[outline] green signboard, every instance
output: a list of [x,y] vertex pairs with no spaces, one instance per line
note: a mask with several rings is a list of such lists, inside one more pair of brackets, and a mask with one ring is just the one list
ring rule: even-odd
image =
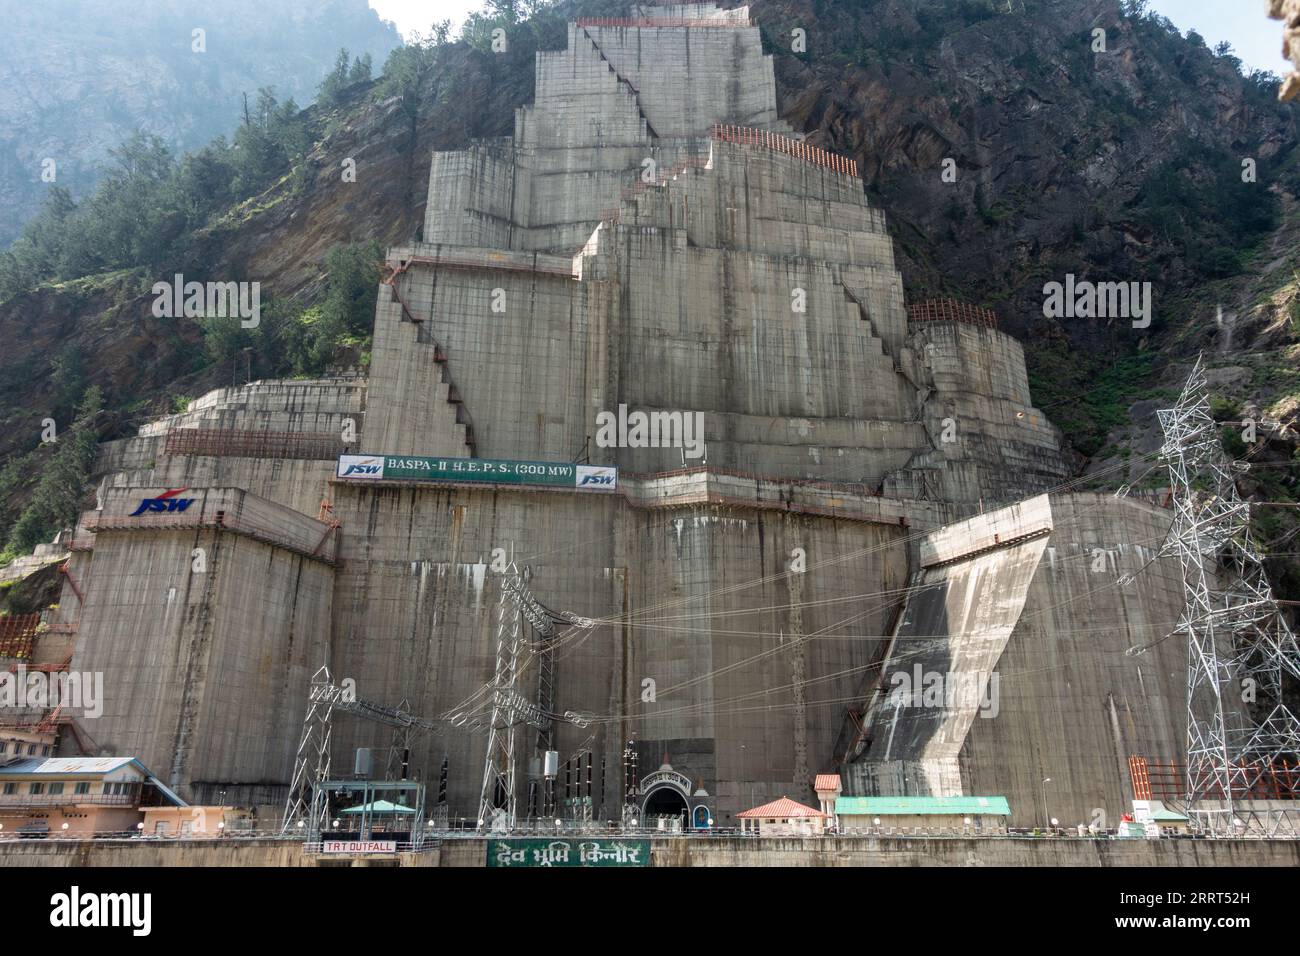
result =
[[650,840],[598,839],[489,839],[487,843],[486,866],[523,868],[540,867],[646,867],[650,861]]
[[405,456],[359,455],[340,455],[336,474],[338,478],[362,481],[394,481],[457,482],[497,484],[534,485],[586,491],[615,491],[617,487],[617,467],[584,464],[468,458],[449,458]]

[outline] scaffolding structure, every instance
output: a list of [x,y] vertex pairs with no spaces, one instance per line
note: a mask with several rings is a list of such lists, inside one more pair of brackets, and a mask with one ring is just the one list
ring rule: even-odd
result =
[[1188,601],[1176,633],[1185,633],[1188,641],[1187,752],[1185,801],[1189,817],[1206,831],[1228,833],[1238,829],[1237,803],[1267,787],[1268,777],[1300,755],[1300,724],[1282,699],[1283,673],[1300,679],[1300,649],[1274,598],[1250,528],[1250,505],[1237,493],[1236,478],[1249,466],[1226,459],[1210,409],[1208,385],[1202,359],[1198,358],[1176,407],[1158,412],[1165,439],[1161,454],[1170,470],[1175,520],[1161,553],[1179,556]]
[[288,459],[301,460],[334,460],[347,449],[340,435],[330,432],[286,432],[262,430],[182,428],[170,430],[167,434],[163,453],[168,456],[178,455]]
[[950,298],[935,298],[907,305],[908,323],[953,322],[997,330],[996,316],[992,311]]
[[41,620],[41,613],[7,615],[0,617],[0,658],[9,658],[26,661],[31,659]]

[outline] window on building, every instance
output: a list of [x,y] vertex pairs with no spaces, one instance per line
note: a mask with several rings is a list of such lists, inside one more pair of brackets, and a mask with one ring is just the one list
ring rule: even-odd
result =
[[167,831],[167,823],[164,821],[155,822],[154,835],[165,835]]
[[83,781],[75,783],[74,793],[79,794],[88,794],[90,785],[89,782]]
[[37,749],[37,744],[33,743],[28,746],[28,755],[36,755]]
[[16,793],[16,784],[11,782],[6,782],[3,786],[3,795],[12,795]]
[[49,793],[53,795],[62,794],[64,789],[64,784],[61,782],[54,782],[49,785]]
[[8,747],[8,743],[4,741],[0,741],[0,755],[7,753]]
[[49,756],[50,752],[50,745],[46,744],[42,745],[41,752],[42,756]]
[[40,794],[44,793],[44,783],[40,782],[32,782],[29,787],[29,793],[34,794]]

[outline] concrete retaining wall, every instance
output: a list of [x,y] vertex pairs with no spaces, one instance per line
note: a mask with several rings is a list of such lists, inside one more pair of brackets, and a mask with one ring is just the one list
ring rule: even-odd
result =
[[[1212,840],[1090,840],[1026,838],[880,838],[762,839],[727,838],[652,840],[651,865],[657,867],[930,867],[1027,867],[1300,867],[1300,841]],[[0,840],[0,867],[130,867],[134,866],[295,867],[319,865],[321,858],[304,856],[299,843],[268,840],[215,840],[175,842],[123,841],[66,842]],[[398,855],[399,866],[484,867],[486,859],[486,840],[454,839],[427,853]]]

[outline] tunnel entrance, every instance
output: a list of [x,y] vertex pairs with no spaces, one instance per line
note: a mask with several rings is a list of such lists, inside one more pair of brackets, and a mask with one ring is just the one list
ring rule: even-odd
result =
[[673,786],[661,786],[647,795],[644,803],[643,814],[644,824],[648,827],[659,827],[659,818],[665,818],[665,829],[679,829],[685,827],[689,811],[686,798]]

